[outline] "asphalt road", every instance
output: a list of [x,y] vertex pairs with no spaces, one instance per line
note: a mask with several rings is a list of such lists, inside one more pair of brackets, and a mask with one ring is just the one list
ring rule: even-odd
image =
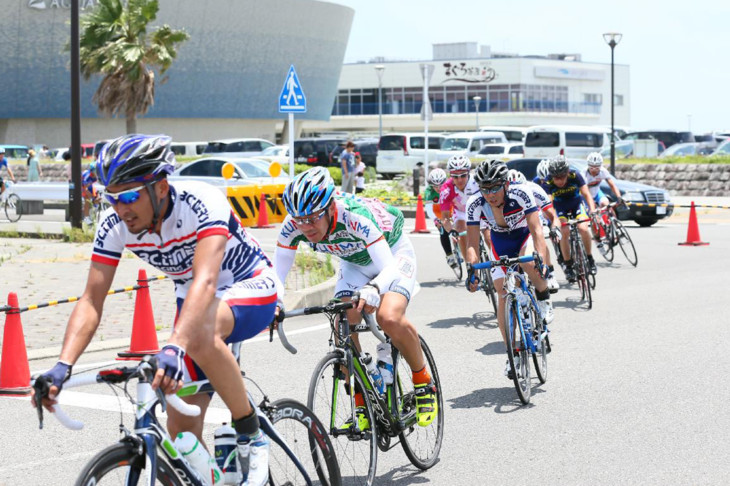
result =
[[[677,246],[686,237],[686,224],[660,224],[648,229],[629,227],[639,252],[639,267],[633,268],[618,253],[614,265],[600,262],[594,309],[587,311],[577,303],[577,288],[563,286],[554,301],[556,310],[547,384],[534,387],[531,405],[521,406],[511,382],[503,376],[505,353],[489,304],[483,294],[470,294],[450,276],[435,235],[413,236],[419,262],[418,274],[422,289],[409,306],[409,314],[435,355],[441,376],[445,407],[445,434],[439,463],[424,473],[411,466],[400,447],[379,455],[377,484],[407,485],[424,484],[447,485],[519,484],[725,484],[730,474],[726,451],[730,450],[727,375],[730,359],[722,350],[730,339],[725,270],[730,260],[730,224],[702,224],[702,239],[712,244],[702,247]],[[0,485],[70,485],[84,464],[98,451],[118,439],[119,408],[103,386],[66,391],[67,413],[86,422],[85,430],[71,433],[50,419],[41,432],[27,399],[0,398],[2,434],[0,449]],[[244,345],[243,368],[274,398],[288,396],[304,401],[312,368],[327,349],[328,331],[318,328],[322,321],[314,317],[289,320],[292,342],[300,351],[293,357],[276,342],[257,341]],[[81,363],[106,363],[115,355],[111,351],[86,354]],[[31,361],[32,372],[48,369],[55,359]],[[215,416],[205,431],[212,435]],[[213,407],[224,407],[217,398]]]

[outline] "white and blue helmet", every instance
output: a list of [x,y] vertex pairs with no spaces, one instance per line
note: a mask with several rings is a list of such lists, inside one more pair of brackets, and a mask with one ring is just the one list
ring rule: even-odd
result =
[[604,160],[602,155],[598,152],[591,152],[587,157],[587,165],[590,167],[601,167],[603,164]]
[[541,179],[544,180],[548,179],[549,175],[549,171],[550,161],[549,159],[542,159],[538,165],[536,171],[537,176]]
[[151,135],[133,134],[123,136],[111,141],[103,147],[98,156],[96,163],[96,167],[100,183],[105,186],[137,182],[148,183],[174,172],[175,154],[170,150],[171,138],[164,135]]
[[286,186],[282,197],[285,208],[290,215],[294,217],[302,217],[310,215],[328,207],[335,191],[335,184],[328,170],[323,167],[315,167],[300,174]]

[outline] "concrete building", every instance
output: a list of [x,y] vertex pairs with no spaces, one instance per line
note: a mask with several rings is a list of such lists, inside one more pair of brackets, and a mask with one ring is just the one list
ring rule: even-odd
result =
[[[157,83],[155,103],[146,116],[138,119],[138,131],[170,134],[177,141],[208,140],[233,137],[260,137],[274,141],[286,116],[278,112],[278,99],[290,65],[294,64],[307,98],[308,112],[296,116],[298,126],[304,120],[329,120],[354,14],[351,8],[315,0],[161,0],[157,23],[186,30],[191,38],[180,46],[177,58],[166,74],[167,83]],[[0,0],[0,51],[3,57],[3,70],[0,76],[0,143],[68,145],[70,141],[70,89],[69,54],[63,50],[69,40],[70,0]],[[98,78],[82,83],[82,144],[119,136],[125,132],[124,118],[109,119],[99,116],[91,98],[100,82]],[[97,0],[79,0],[83,9],[93,8]]]
[[[494,53],[489,47],[468,43],[434,45],[432,61],[380,62],[345,64],[341,74],[331,119],[327,122],[306,122],[305,131],[343,131],[378,133],[378,77],[375,67],[382,66],[382,118],[384,131],[422,130],[423,80],[419,65],[426,63],[434,66],[434,72],[429,84],[429,96],[433,113],[430,130],[474,130],[477,126],[502,125],[527,126],[543,124],[598,125],[610,126],[611,63],[582,62],[579,54],[562,54],[524,57]],[[630,104],[629,65],[615,65],[615,126],[630,126]]]

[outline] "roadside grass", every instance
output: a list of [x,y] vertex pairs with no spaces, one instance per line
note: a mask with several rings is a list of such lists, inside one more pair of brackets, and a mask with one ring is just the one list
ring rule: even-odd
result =
[[92,228],[88,228],[63,228],[63,234],[62,239],[64,242],[85,243],[93,242],[95,234]]
[[306,276],[307,284],[313,286],[323,282],[330,278],[336,273],[332,261],[332,255],[326,254],[324,259],[320,259],[313,251],[306,246],[302,245],[296,255],[295,260],[297,271],[301,274]]

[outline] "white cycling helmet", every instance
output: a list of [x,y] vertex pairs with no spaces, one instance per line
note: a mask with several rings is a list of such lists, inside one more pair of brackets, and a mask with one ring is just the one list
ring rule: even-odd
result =
[[526,178],[523,173],[519,171],[514,169],[510,169],[507,174],[507,178],[510,183],[524,183],[526,182]]
[[434,168],[429,174],[427,180],[428,184],[434,186],[440,186],[445,183],[448,177],[446,173],[443,169],[439,168]]
[[463,155],[452,155],[448,160],[447,167],[450,172],[455,171],[467,171],[471,169],[471,162],[469,158]]
[[590,167],[601,167],[603,164],[603,158],[601,154],[597,152],[593,152],[588,155],[587,160],[587,165]]
[[549,176],[549,171],[550,159],[543,159],[538,165],[536,171],[537,176],[542,180],[546,180]]

